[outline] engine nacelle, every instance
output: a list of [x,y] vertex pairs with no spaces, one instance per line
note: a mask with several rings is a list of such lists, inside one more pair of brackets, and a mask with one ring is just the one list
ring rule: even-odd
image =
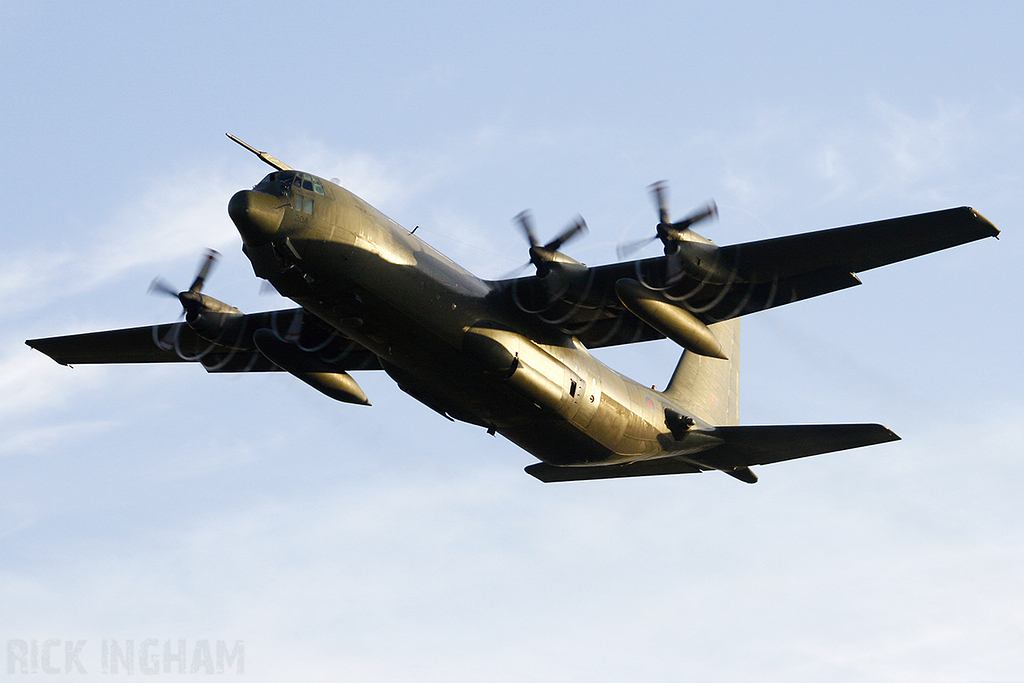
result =
[[370,405],[368,398],[353,378],[344,371],[334,371],[309,353],[303,351],[294,344],[282,340],[270,329],[261,329],[254,332],[253,339],[258,350],[273,363],[322,393],[338,401],[362,405]]
[[719,285],[723,285],[735,280],[737,276],[733,269],[726,264],[722,263],[720,248],[709,240],[688,229],[685,238],[675,242],[672,248],[666,250],[666,258],[676,260],[680,271],[702,283]]
[[247,332],[245,318],[241,313],[237,314],[204,311],[197,314],[187,316],[186,323],[202,338],[208,341],[233,350],[244,351],[253,350],[253,345]]
[[246,330],[245,317],[240,310],[214,298],[196,291],[186,291],[177,295],[184,309],[186,323],[203,339],[233,350],[251,350],[253,347]]
[[706,325],[685,309],[662,299],[658,292],[645,287],[635,280],[625,278],[617,281],[615,287],[617,296],[627,309],[646,323],[687,350],[700,355],[727,360],[720,342]]

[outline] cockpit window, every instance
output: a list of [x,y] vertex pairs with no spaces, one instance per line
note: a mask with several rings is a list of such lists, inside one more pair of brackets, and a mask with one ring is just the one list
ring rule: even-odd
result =
[[263,187],[273,183],[278,177],[278,172],[273,172],[268,175],[256,185],[253,187],[256,188]]
[[315,192],[321,195],[325,195],[322,183],[319,179],[306,173],[296,173],[295,178],[295,186],[297,190],[300,187],[305,190]]
[[277,182],[283,192],[289,192],[293,189],[310,191],[326,197],[323,185],[321,180],[306,173],[302,173],[294,171],[284,171],[282,172],[275,172],[268,175],[258,184],[254,187],[263,187]]

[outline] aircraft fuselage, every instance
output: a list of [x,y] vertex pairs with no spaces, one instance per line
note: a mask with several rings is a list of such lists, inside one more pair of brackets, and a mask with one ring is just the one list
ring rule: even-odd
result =
[[[512,304],[497,284],[474,276],[347,190],[311,175],[282,170],[268,176],[252,190],[240,191],[228,206],[257,275],[270,281],[282,294],[375,354],[388,374],[410,395],[443,415],[497,431],[547,464],[565,466],[625,463],[672,454],[696,453],[718,443],[709,426],[655,390],[641,385],[602,364],[570,335],[554,335]],[[685,417],[693,427],[674,436],[666,426],[666,410]]]

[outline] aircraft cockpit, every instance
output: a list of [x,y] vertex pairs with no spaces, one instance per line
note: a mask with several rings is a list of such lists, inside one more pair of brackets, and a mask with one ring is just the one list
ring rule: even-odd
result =
[[325,197],[324,185],[321,180],[306,173],[289,170],[287,171],[277,171],[269,174],[252,189],[276,195],[288,194],[295,190],[305,190]]

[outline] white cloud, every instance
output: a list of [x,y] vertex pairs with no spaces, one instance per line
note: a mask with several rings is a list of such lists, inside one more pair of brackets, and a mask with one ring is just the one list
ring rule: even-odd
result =
[[194,169],[157,181],[140,197],[124,209],[111,226],[99,230],[101,242],[91,256],[94,278],[111,278],[126,270],[188,255],[197,255],[197,244],[217,248],[238,241],[238,235],[226,213],[227,201],[240,187],[236,181],[203,168]]
[[[60,406],[63,402],[64,392],[56,387],[66,385],[70,370],[58,365],[48,358],[23,346],[17,346],[21,341],[4,334],[5,339],[16,351],[0,359],[0,416],[22,415],[29,414],[45,406]],[[86,373],[76,373],[80,375],[76,391],[89,391],[96,388],[97,376]]]
[[877,95],[864,97],[855,109],[836,115],[827,111],[799,111],[783,108],[761,108],[741,128],[724,131],[711,129],[695,134],[685,143],[690,155],[706,155],[718,179],[715,185],[724,210],[723,220],[729,221],[731,208],[772,216],[774,221],[827,207],[833,212],[844,204],[853,207],[874,207],[883,213],[888,205],[898,210],[937,208],[978,201],[1002,188],[1017,187],[1021,174],[1011,178],[992,178],[990,167],[1004,145],[1019,145],[1020,104],[1012,99],[1000,102],[997,110],[974,107],[959,99],[938,99],[924,111]]
[[98,421],[72,421],[55,425],[15,428],[10,424],[6,429],[8,436],[0,446],[0,456],[16,455],[20,456],[51,452],[70,443],[83,441],[97,433],[110,432],[117,426],[116,422],[102,420]]
[[[223,248],[239,238],[226,214],[227,201],[238,188],[227,177],[204,170],[191,170],[180,174],[158,179],[144,192],[131,200],[108,224],[95,226],[85,235],[76,235],[77,247],[34,246],[6,253],[0,267],[0,314],[12,315],[36,308],[45,308],[49,302],[91,290],[117,279],[133,269],[163,263],[185,256],[198,256],[204,247]],[[49,241],[36,236],[36,240]]]

